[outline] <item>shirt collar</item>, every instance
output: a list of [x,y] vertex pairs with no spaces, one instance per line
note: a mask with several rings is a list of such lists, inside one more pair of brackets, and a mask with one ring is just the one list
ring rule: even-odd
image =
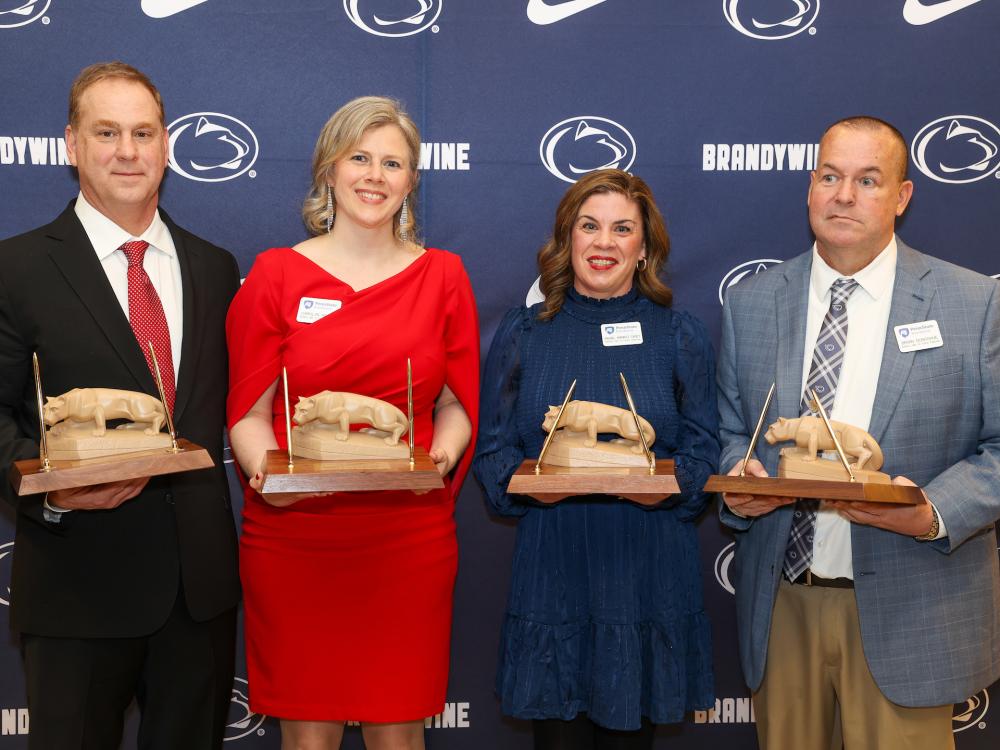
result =
[[168,240],[171,236],[157,209],[150,224],[139,237],[134,237],[99,211],[88,202],[81,191],[77,198],[74,210],[90,240],[98,257],[102,261],[114,253],[123,243],[136,239],[144,240],[152,247],[172,257],[175,253],[174,244]]
[[819,254],[815,242],[812,249],[812,263],[810,279],[811,293],[816,295],[818,299],[825,299],[833,283],[840,278],[853,278],[871,298],[877,300],[884,294],[891,293],[894,281],[897,253],[897,241],[894,234],[888,244],[873,261],[852,276],[846,277],[828,265]]

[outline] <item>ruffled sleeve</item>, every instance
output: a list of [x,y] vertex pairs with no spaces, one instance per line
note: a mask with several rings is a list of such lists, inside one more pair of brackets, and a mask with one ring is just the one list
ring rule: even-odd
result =
[[277,251],[268,251],[258,256],[244,283],[235,296],[227,314],[226,332],[229,355],[229,391],[227,399],[227,424],[230,429],[240,420],[280,374],[282,344],[286,334],[286,325],[280,314],[280,297],[283,284],[283,268]]
[[676,349],[675,366],[675,390],[680,421],[677,449],[675,453],[675,471],[682,494],[677,508],[685,520],[692,520],[703,512],[711,496],[701,490],[710,475],[716,472],[720,453],[715,377],[714,352],[703,324],[690,314],[675,312],[673,318],[674,340]]
[[462,405],[472,425],[470,444],[452,473],[451,488],[453,495],[457,496],[471,463],[478,429],[479,399],[479,375],[480,361],[478,315],[470,282],[459,257],[453,256],[455,262],[448,272],[449,278],[445,328],[446,370],[446,383]]
[[516,426],[515,410],[521,376],[521,338],[529,322],[530,313],[525,307],[511,309],[500,322],[489,351],[483,376],[479,439],[473,464],[473,471],[483,487],[491,507],[500,515],[521,516],[527,512],[528,506],[517,501],[516,496],[506,494],[506,487],[514,472],[524,459],[525,449]]

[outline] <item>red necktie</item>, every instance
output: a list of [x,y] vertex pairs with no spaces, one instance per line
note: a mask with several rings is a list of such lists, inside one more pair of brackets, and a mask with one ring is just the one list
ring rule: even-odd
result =
[[169,330],[161,301],[143,265],[144,254],[149,245],[146,241],[128,241],[119,248],[127,258],[128,303],[129,321],[155,381],[155,372],[149,346],[151,341],[156,352],[168,408],[173,413],[175,398],[175,382],[172,353]]

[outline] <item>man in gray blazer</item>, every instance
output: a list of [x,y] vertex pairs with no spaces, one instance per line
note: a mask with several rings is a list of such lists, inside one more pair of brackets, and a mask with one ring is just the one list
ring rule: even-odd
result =
[[[929,503],[913,506],[836,502],[811,503],[769,496],[726,494],[720,518],[736,532],[735,583],[741,664],[753,695],[762,748],[827,748],[842,736],[845,748],[951,749],[951,707],[1000,678],[1000,590],[995,523],[1000,514],[1000,283],[911,249],[894,235],[895,222],[907,207],[914,186],[906,178],[907,148],[901,133],[880,119],[859,117],[837,122],[823,136],[808,195],[809,218],[817,242],[810,251],[732,287],[726,299],[718,377],[723,470],[737,474],[771,382],[778,387],[766,421],[803,414],[803,389],[816,387],[832,409],[832,417],[867,429],[883,447],[885,470],[895,483],[920,485]],[[776,475],[779,447],[760,443],[746,468],[751,475]],[[924,332],[919,346],[911,345],[916,325]]]

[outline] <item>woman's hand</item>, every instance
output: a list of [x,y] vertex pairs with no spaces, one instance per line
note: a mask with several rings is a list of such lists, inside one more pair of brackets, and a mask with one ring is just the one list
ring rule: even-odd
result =
[[432,446],[429,452],[429,456],[435,464],[437,469],[442,477],[449,473],[454,467],[455,463],[450,457],[444,448]]
[[469,445],[471,438],[471,423],[461,404],[449,387],[445,384],[434,406],[434,429],[432,442],[429,454],[439,472],[443,476],[452,471]]

